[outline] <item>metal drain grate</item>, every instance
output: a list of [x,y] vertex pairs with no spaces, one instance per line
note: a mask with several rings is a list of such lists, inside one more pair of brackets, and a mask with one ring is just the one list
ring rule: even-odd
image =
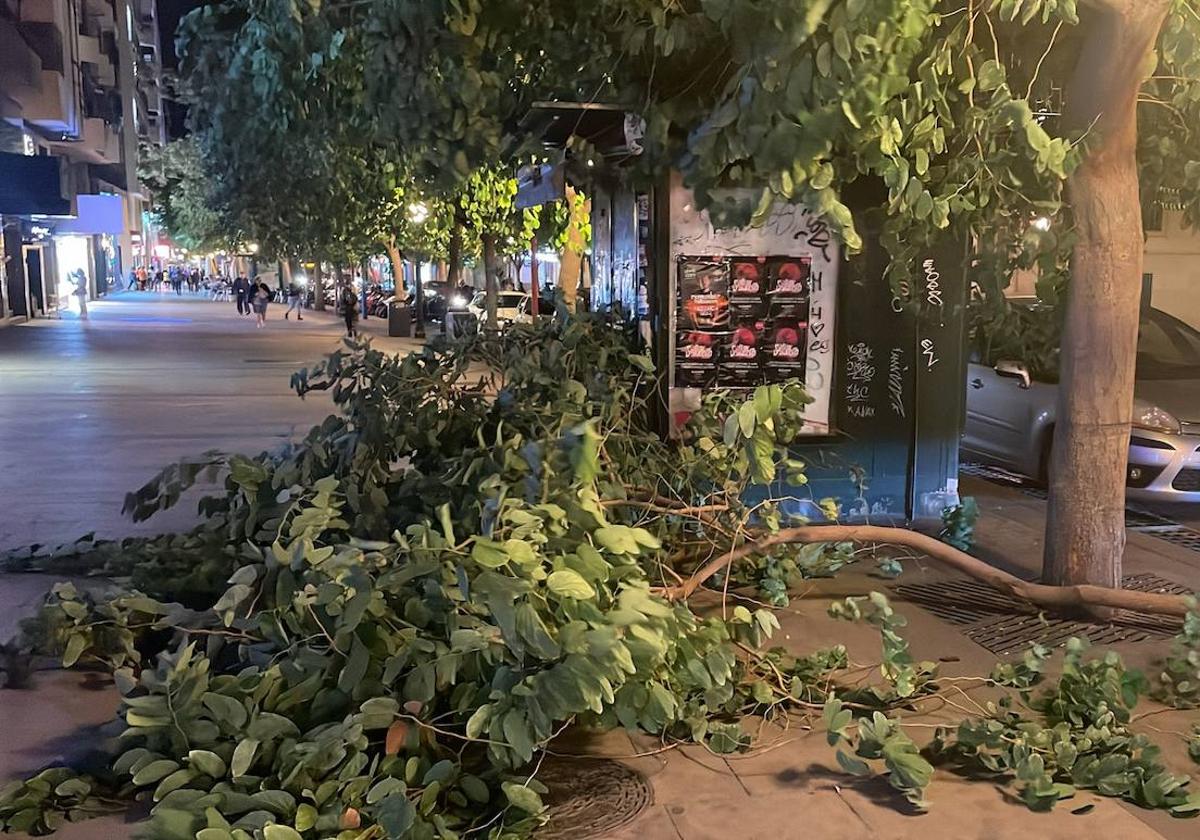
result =
[[1125,513],[1125,523],[1127,528],[1136,529],[1142,529],[1166,527],[1178,527],[1174,522],[1158,514],[1135,507],[1128,507]]
[[549,788],[543,799],[548,809],[548,822],[534,834],[538,840],[583,840],[603,836],[633,821],[654,800],[651,787],[641,775],[625,765],[609,759],[575,759],[547,757],[536,777]]
[[[1122,613],[1111,623],[1093,622],[1041,613],[1032,606],[977,581],[947,581],[928,584],[899,585],[893,588],[897,594],[946,621],[962,628],[966,636],[995,654],[1006,655],[1021,652],[1036,642],[1052,648],[1060,646],[1073,636],[1085,637],[1097,645],[1168,637],[1177,632],[1180,625],[1178,620],[1134,613]],[[1124,588],[1135,590],[1187,594],[1187,588],[1154,575],[1142,574],[1123,579]]]
[[1192,551],[1200,552],[1200,533],[1187,527],[1176,525],[1165,525],[1142,531],[1142,532],[1154,537],[1188,549]]

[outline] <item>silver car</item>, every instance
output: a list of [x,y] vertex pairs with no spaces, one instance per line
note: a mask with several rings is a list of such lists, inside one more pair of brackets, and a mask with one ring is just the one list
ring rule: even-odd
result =
[[[1127,497],[1136,500],[1170,502],[1200,502],[1200,332],[1160,310],[1148,309],[1142,313],[1139,335],[1133,424],[1127,475]],[[1032,380],[1028,368],[1018,360],[1001,360],[993,368],[972,362],[968,367],[966,420],[963,447],[965,457],[1003,467],[1045,481],[1056,419],[1058,385]]]

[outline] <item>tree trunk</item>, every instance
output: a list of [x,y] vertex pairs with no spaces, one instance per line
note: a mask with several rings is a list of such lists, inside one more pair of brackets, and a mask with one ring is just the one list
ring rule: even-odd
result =
[[313,283],[314,295],[314,309],[320,311],[324,311],[326,307],[325,304],[323,266],[321,258],[317,257],[314,261]]
[[481,235],[485,273],[486,327],[491,330],[498,330],[497,308],[498,298],[496,249],[494,236],[490,234]]
[[448,283],[452,290],[458,288],[462,282],[463,225],[461,221],[456,217],[453,222],[450,234],[448,249],[448,258],[449,268]]
[[1143,81],[1153,68],[1152,51],[1170,0],[1095,0],[1085,23],[1087,33],[1076,70],[1066,90],[1066,127],[1089,132],[1086,158],[1067,183],[1076,235],[1061,352],[1061,373],[1050,472],[1050,491],[1043,576],[1046,582],[1057,585],[1093,584],[1119,588],[1125,539],[1125,487],[1132,407],[1144,241],[1142,229],[1137,164],[1137,95]]
[[398,297],[401,291],[406,289],[405,275],[403,261],[402,257],[396,245],[394,239],[385,245],[393,273],[395,292]]
[[575,312],[577,295],[582,273],[583,255],[586,247],[582,227],[590,208],[590,202],[583,202],[583,206],[577,206],[575,190],[567,184],[564,198],[568,204],[568,224],[565,246],[560,260],[559,287],[559,299],[568,312]]

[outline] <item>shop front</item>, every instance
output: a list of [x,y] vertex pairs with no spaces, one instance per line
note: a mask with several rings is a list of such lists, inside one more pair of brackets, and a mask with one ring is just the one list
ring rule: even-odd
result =
[[[563,118],[572,106],[555,102],[532,114],[527,123],[544,127],[546,146],[565,151],[576,125],[600,159],[566,164],[567,181],[592,199],[593,258],[591,264],[593,309],[645,324],[663,381],[664,434],[687,438],[689,417],[712,388],[752,393],[757,386],[801,380],[813,402],[806,409],[807,424],[793,446],[806,465],[807,485],[776,484],[763,490],[795,517],[820,522],[833,499],[840,521],[937,527],[944,509],[957,504],[958,444],[964,412],[966,243],[947,241],[923,255],[912,268],[913,288],[893,289],[885,278],[886,256],[871,230],[862,230],[866,249],[848,261],[835,234],[821,215],[799,205],[778,205],[759,226],[717,229],[676,172],[652,184],[639,183],[624,165],[631,157],[630,116],[580,106],[581,117]],[[757,202],[758,192],[730,189],[719,198]],[[866,201],[857,210],[875,209]]]

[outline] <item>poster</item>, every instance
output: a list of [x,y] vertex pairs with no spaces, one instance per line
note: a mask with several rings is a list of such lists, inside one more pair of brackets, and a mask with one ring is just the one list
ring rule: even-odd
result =
[[[746,228],[718,228],[676,171],[672,176],[660,229],[666,238],[667,267],[659,280],[671,290],[671,304],[664,312],[670,370],[669,410],[678,424],[699,408],[709,382],[729,385],[729,376],[749,376],[749,365],[732,365],[727,353],[747,354],[747,332],[735,344],[732,333],[743,327],[757,334],[769,352],[758,352],[762,382],[801,379],[813,401],[806,408],[803,435],[830,435],[835,386],[841,374],[834,369],[840,251],[839,242],[827,222],[817,213],[800,204],[776,204],[762,223]],[[703,353],[688,340],[689,329],[681,316],[682,262],[724,262],[728,276],[729,340],[718,345],[706,374],[698,377],[696,368],[680,372],[678,365],[689,345],[693,354]],[[720,190],[720,200],[758,201],[759,191],[747,188]]]
[[680,256],[677,266],[678,305],[675,344],[675,386],[683,388],[721,388],[749,389],[768,383],[805,378],[807,369],[808,322],[811,263],[808,257],[737,257],[725,258]]

